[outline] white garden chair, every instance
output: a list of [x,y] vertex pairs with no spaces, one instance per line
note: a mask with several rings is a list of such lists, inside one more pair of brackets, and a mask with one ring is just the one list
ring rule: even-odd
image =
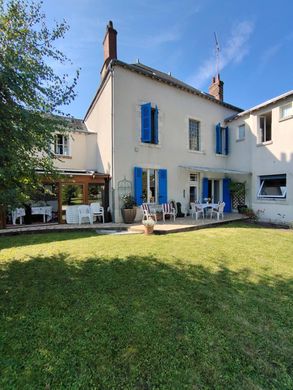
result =
[[150,207],[147,203],[143,203],[141,207],[143,212],[143,220],[149,220],[147,219],[152,218],[156,221],[157,221],[157,219],[156,212],[151,212]]
[[201,214],[203,219],[204,217],[204,211],[203,207],[199,204],[195,203],[191,203],[191,216],[193,219],[195,215],[195,219],[198,220],[198,219]]
[[81,224],[83,219],[88,219],[90,224],[93,224],[93,219],[91,211],[90,206],[86,205],[80,205],[82,206],[78,206],[78,212],[79,220],[79,224]]
[[217,208],[213,208],[211,212],[211,218],[212,220],[214,213],[217,217],[217,220],[219,220],[221,216],[222,220],[224,216],[224,212],[225,202],[221,202],[218,206]]
[[97,217],[102,217],[102,221],[104,224],[104,209],[101,205],[100,207],[100,203],[91,203],[90,208],[92,216],[92,218]]
[[165,223],[165,216],[168,215],[171,217],[169,218],[173,217],[175,222],[176,216],[176,211],[174,207],[169,203],[164,203],[166,204],[162,204],[163,220]]
[[23,218],[26,214],[25,213],[25,209],[23,208],[17,208],[13,210],[12,209],[11,215],[12,213],[12,221],[13,225],[16,225],[16,219],[20,218],[20,222],[18,223],[22,224],[23,220]]

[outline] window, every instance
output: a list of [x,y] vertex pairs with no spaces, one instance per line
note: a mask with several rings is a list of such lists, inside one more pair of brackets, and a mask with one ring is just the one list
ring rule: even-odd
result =
[[257,196],[260,198],[286,198],[287,191],[286,174],[282,174],[280,175],[279,175],[260,176],[260,184],[259,191]]
[[289,103],[285,105],[280,107],[280,119],[285,119],[293,115],[292,102]]
[[141,106],[141,141],[144,143],[154,144],[158,144],[158,110],[157,106],[152,108],[151,103],[146,103]]
[[227,155],[229,154],[229,128],[227,127],[221,127],[220,123],[219,125],[218,123],[216,126],[216,154]]
[[63,155],[68,156],[69,154],[69,140],[67,135],[58,134],[55,136],[54,153],[58,155]]
[[189,119],[189,149],[195,151],[200,151],[200,122],[192,119]]
[[264,143],[272,140],[272,112],[269,112],[265,114],[260,116],[259,117],[259,141],[260,143]]
[[190,176],[190,181],[193,182],[197,181],[198,179],[198,175],[196,174],[191,173]]
[[239,126],[238,129],[238,140],[244,140],[245,138],[245,124],[243,124]]
[[148,203],[158,203],[158,171],[153,169],[143,169],[142,174],[142,192],[143,202]]

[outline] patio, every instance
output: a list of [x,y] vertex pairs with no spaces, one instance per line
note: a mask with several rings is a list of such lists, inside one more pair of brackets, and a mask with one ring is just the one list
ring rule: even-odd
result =
[[[15,235],[25,233],[42,233],[52,231],[67,231],[90,230],[102,231],[106,230],[121,231],[128,231],[132,233],[144,233],[144,226],[140,223],[129,224],[119,223],[98,223],[93,225],[87,224],[65,224],[49,223],[47,224],[21,225],[14,226],[8,225],[6,229],[0,229],[0,236]],[[197,220],[189,216],[182,218],[176,218],[175,222],[172,220],[166,220],[166,222],[160,221],[155,225],[154,232],[156,234],[164,234],[189,231],[201,229],[223,224],[232,222],[238,220],[243,220],[248,218],[242,214],[234,213],[224,213],[224,219],[219,220],[207,218]]]

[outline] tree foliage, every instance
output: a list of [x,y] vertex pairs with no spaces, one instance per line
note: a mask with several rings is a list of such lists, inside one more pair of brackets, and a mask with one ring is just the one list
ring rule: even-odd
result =
[[51,147],[54,141],[54,132],[67,132],[67,121],[62,118],[64,114],[60,107],[68,104],[75,98],[75,88],[78,78],[78,70],[72,79],[66,74],[60,75],[55,72],[53,68],[54,63],[63,64],[72,63],[57,47],[56,42],[64,37],[68,27],[65,21],[58,23],[51,29],[47,27],[46,17],[42,11],[42,3],[25,0],[0,0],[0,205],[15,205],[25,200],[34,186],[38,185],[40,175],[36,172],[40,170],[47,174],[53,174],[54,155]]

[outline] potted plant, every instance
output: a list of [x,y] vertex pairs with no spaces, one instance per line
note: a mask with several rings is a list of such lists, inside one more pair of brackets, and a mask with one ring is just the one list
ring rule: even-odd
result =
[[147,220],[143,220],[144,230],[145,234],[148,235],[153,233],[155,222],[152,218],[148,218]]
[[122,206],[121,210],[122,216],[124,223],[129,224],[134,222],[136,215],[136,207],[134,207],[136,204],[134,198],[130,195],[132,194],[127,194],[123,196],[122,197]]

